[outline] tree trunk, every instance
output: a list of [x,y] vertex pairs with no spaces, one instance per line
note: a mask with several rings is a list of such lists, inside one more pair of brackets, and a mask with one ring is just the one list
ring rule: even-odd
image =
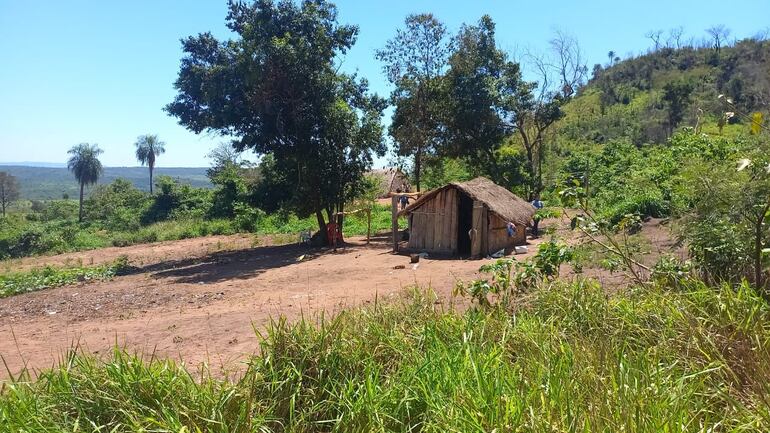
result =
[[150,189],[150,193],[152,196],[153,192],[153,169],[151,166],[149,170],[149,174],[150,186],[149,184]]
[[328,244],[328,239],[326,229],[326,225],[323,214],[321,210],[316,210],[316,216],[319,227],[319,233],[322,246]]
[[78,221],[82,223],[83,217],[83,206],[84,188],[84,184],[82,181],[80,184],[79,205],[79,217]]
[[421,177],[422,149],[418,148],[417,152],[415,154],[415,174],[416,192],[419,192],[421,187]]
[[344,215],[344,204],[345,203],[341,202],[338,206],[338,211],[337,220],[338,230],[342,233],[344,221],[345,220]]

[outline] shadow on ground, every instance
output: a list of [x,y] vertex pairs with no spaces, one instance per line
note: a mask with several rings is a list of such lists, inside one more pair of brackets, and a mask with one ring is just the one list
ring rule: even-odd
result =
[[338,248],[336,252],[332,249],[293,244],[277,246],[256,247],[247,249],[214,253],[203,257],[166,261],[151,265],[135,268],[132,273],[149,273],[153,279],[171,278],[176,283],[213,283],[227,280],[252,278],[269,270],[303,262],[311,261],[319,257],[330,254],[346,254],[362,248],[374,247],[381,248],[383,243],[372,238],[372,242],[369,247],[363,242],[346,243]]

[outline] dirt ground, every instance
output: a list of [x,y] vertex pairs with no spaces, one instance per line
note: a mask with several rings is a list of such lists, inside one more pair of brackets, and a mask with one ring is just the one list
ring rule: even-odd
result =
[[257,349],[258,342],[254,329],[263,329],[270,319],[285,315],[289,320],[323,311],[330,313],[397,294],[411,285],[431,286],[440,294],[448,296],[457,280],[475,278],[484,260],[446,260],[422,259],[415,269],[407,256],[391,254],[386,237],[375,238],[368,247],[362,238],[348,239],[349,245],[335,252],[296,245],[251,247],[252,236],[220,236],[121,248],[114,248],[18,261],[12,267],[22,269],[46,264],[103,263],[125,254],[140,271],[105,282],[84,283],[0,299],[0,353],[13,374],[26,366],[34,370],[52,366],[72,347],[95,353],[105,353],[117,344],[143,353],[183,360],[190,367],[206,361],[214,368],[232,369]]
[[[238,235],[202,238],[18,260],[3,267],[18,270],[49,264],[63,265],[77,263],[92,264],[109,262],[124,254],[138,271],[109,281],[85,283],[0,299],[0,353],[9,371],[0,370],[0,380],[27,367],[33,372],[56,365],[71,348],[98,354],[108,353],[116,344],[132,351],[180,360],[192,368],[206,361],[214,372],[237,371],[244,360],[258,348],[257,330],[264,329],[271,319],[283,315],[289,320],[305,317],[310,318],[320,311],[333,314],[343,309],[398,295],[409,286],[432,287],[440,296],[449,297],[457,280],[477,279],[479,266],[491,260],[422,259],[416,267],[409,263],[409,256],[391,254],[387,236],[376,237],[369,246],[363,238],[350,238],[346,247],[335,252],[298,245],[271,245],[272,239]],[[672,240],[667,230],[656,224],[646,224],[652,250],[671,250]],[[584,274],[617,286],[624,282],[621,275],[590,269]],[[539,240],[530,240],[529,253],[515,257],[523,260],[534,253]]]

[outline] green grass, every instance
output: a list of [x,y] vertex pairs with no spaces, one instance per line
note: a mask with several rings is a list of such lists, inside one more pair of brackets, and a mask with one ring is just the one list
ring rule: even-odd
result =
[[[310,229],[314,231],[317,230],[317,222],[315,216],[311,216],[306,218],[299,218],[295,215],[291,214],[287,215],[275,214],[271,214],[261,219],[257,225],[257,233],[262,234],[274,234],[299,233],[300,231]],[[371,232],[374,233],[385,231],[390,231],[392,212],[390,206],[384,205],[375,205],[372,211]],[[367,218],[365,213],[361,212],[344,217],[345,218],[343,230],[345,236],[358,235],[365,235],[367,232]],[[403,229],[407,221],[402,217],[399,221]]]
[[106,362],[82,355],[68,355],[61,367],[45,372],[34,382],[25,376],[5,384],[0,395],[0,421],[12,432],[62,431],[315,432],[419,431],[424,432],[753,432],[770,430],[768,387],[770,376],[770,307],[749,288],[711,288],[695,282],[679,292],[654,289],[610,296],[590,282],[543,287],[523,300],[515,314],[502,311],[443,311],[428,295],[417,295],[407,302],[349,311],[316,324],[304,320],[291,324],[281,320],[271,325],[259,352],[240,381],[214,379],[206,369],[192,374],[171,361],[148,360],[118,351]]
[[0,298],[6,297],[29,292],[72,284],[81,281],[108,280],[127,269],[128,265],[126,257],[122,257],[111,264],[87,267],[72,267],[62,268],[50,266],[32,269],[28,271],[0,274]]
[[[234,220],[226,219],[177,219],[159,222],[128,231],[109,231],[97,223],[87,222],[80,224],[73,220],[37,221],[26,221],[23,214],[15,214],[6,219],[0,219],[0,260],[47,254],[58,254],[67,252],[91,250],[111,246],[128,246],[137,244],[176,240],[215,235],[228,235],[242,232]],[[260,218],[254,225],[256,233],[261,235],[284,234],[296,235],[303,230],[317,231],[317,223],[315,217],[299,218],[295,215],[272,214]],[[372,234],[391,229],[391,211],[389,206],[375,206],[372,215]],[[346,217],[344,231],[345,236],[358,235],[365,235],[367,231],[367,221],[364,212]],[[406,226],[403,217],[400,222],[402,228]]]

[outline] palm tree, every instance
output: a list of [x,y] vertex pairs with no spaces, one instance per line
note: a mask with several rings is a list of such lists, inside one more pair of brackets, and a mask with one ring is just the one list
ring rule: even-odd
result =
[[158,136],[149,134],[138,137],[136,144],[135,142],[137,160],[143,165],[147,165],[149,169],[150,181],[150,192],[152,195],[153,187],[153,169],[154,171],[156,157],[161,154],[165,153],[165,143],[159,140]]
[[83,216],[83,208],[84,186],[95,184],[103,171],[102,165],[98,158],[103,151],[96,144],[82,143],[71,148],[68,152],[71,156],[68,161],[67,166],[70,171],[72,171],[80,186],[79,207],[79,221],[82,222]]
[[609,51],[607,55],[608,55],[609,61],[610,66],[613,66],[614,60],[616,56],[615,57],[615,52],[611,50],[612,51]]

